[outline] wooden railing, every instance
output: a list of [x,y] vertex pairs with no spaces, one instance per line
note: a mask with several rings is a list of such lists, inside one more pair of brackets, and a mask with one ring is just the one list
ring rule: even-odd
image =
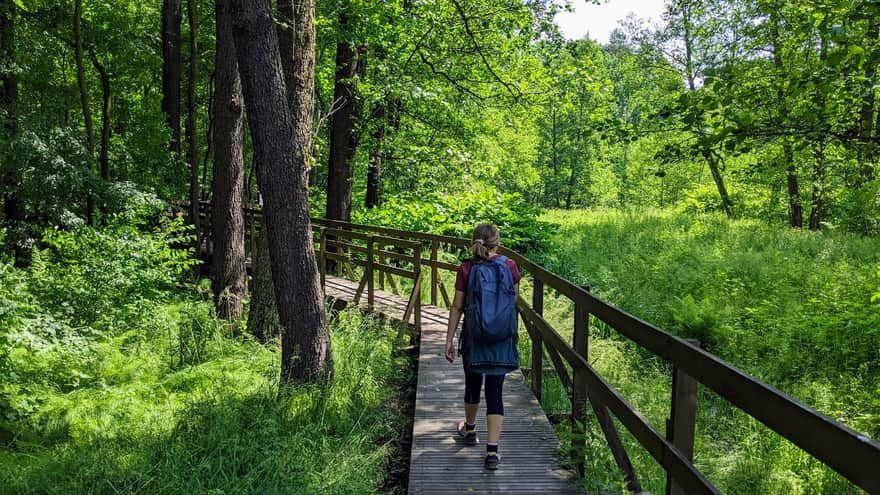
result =
[[[518,297],[517,308],[531,340],[531,388],[540,401],[543,392],[542,373],[545,353],[571,399],[573,424],[577,429],[587,421],[586,408],[591,408],[618,465],[625,475],[629,491],[641,491],[641,486],[612,420],[612,414],[667,472],[667,493],[714,494],[719,492],[692,463],[698,386],[703,385],[833,469],[868,493],[880,493],[880,443],[854,431],[725,362],[696,345],[628,314],[517,253],[502,247],[501,253],[513,259],[530,278],[533,290],[530,304],[524,297]],[[415,315],[415,327],[419,325],[422,271],[427,270],[430,287],[428,296],[431,304],[438,304],[438,291],[447,307],[450,299],[439,271],[455,271],[459,265],[441,259],[441,254],[468,248],[470,243],[466,239],[313,218],[321,266],[327,259],[364,267],[358,292],[366,291],[369,306],[375,289],[374,274],[397,275],[414,279],[407,309]],[[637,412],[589,363],[589,326],[591,315],[672,366],[672,389],[669,418],[663,434]],[[571,344],[543,317],[544,296],[550,289],[570,301],[575,309]],[[576,463],[583,464],[583,436],[573,435],[572,447]],[[412,268],[401,268],[383,261],[392,257]],[[249,220],[252,226],[259,212],[248,210]],[[358,278],[351,269],[347,275]]]

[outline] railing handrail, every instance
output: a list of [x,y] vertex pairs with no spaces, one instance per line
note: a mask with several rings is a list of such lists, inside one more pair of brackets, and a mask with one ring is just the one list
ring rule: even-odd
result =
[[[627,313],[510,249],[502,247],[499,251],[513,260],[536,279],[554,289],[621,334],[731,402],[734,406],[762,423],[870,493],[880,493],[880,443],[851,429],[685,340]],[[529,314],[529,304],[521,297],[517,305],[524,320],[528,317],[533,324],[544,322],[535,328],[541,332],[542,340],[555,349],[573,369],[584,373],[588,394],[596,394],[647,449],[688,492],[713,493],[717,491],[674,446],[664,439],[609,385],[588,365],[587,357],[577,352],[552,330],[539,313]],[[335,229],[356,230],[432,243],[434,250],[437,243],[468,248],[470,241],[462,238],[325,219],[312,219],[313,224]],[[450,264],[437,260],[435,251],[429,259],[420,260],[422,264],[435,268],[450,269]],[[260,214],[255,209],[250,215]]]

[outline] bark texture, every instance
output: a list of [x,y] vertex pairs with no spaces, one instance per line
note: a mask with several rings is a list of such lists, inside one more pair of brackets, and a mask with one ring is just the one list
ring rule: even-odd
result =
[[215,0],[216,16],[215,87],[213,112],[214,116],[214,162],[213,199],[214,259],[212,265],[212,287],[219,317],[227,320],[236,321],[242,316],[244,299],[247,295],[247,282],[245,248],[245,230],[243,204],[244,183],[243,130],[244,105],[231,26],[230,0]]
[[[294,53],[304,55],[296,65],[294,80],[298,83],[295,93],[302,99],[293,116],[288,106],[278,43],[269,0],[233,0],[232,5],[233,30],[250,132],[253,139],[257,178],[265,205],[264,213],[277,306],[282,327],[282,382],[316,382],[332,376],[331,347],[311,232],[307,196],[308,155],[311,141],[314,71],[298,73],[309,61],[314,61],[314,36],[310,45],[299,45],[299,35]],[[314,0],[305,0],[294,9],[301,9],[310,20],[314,18]],[[314,31],[313,22],[302,28]],[[311,82],[308,88],[298,85]]]
[[163,96],[161,106],[166,116],[167,124],[172,132],[170,147],[171,151],[179,156],[181,152],[181,99],[180,95],[181,77],[181,22],[182,18],[181,5],[181,0],[163,0],[162,17],[162,53],[163,57],[162,82]]
[[386,112],[386,106],[382,102],[373,112],[372,119],[374,122],[375,127],[372,133],[375,149],[372,159],[368,166],[365,203],[365,208],[372,208],[380,205],[381,197],[381,177],[384,154],[384,143],[387,125]]
[[268,244],[268,240],[265,225],[260,230],[253,260],[252,292],[248,318],[248,331],[260,341],[265,342],[281,336],[282,328],[276,306]]
[[200,190],[197,141],[196,136],[196,88],[195,84],[198,70],[197,25],[196,0],[187,0],[187,7],[189,30],[189,59],[186,104],[187,108],[186,129],[186,140],[187,144],[186,159],[190,169],[190,214],[194,227],[195,246],[197,254],[201,255],[201,230],[199,210]]
[[[346,40],[341,40],[336,46],[336,67],[334,93],[334,109],[331,120],[330,129],[328,177],[326,207],[326,218],[348,222],[351,218],[351,206],[353,167],[353,161],[358,143],[357,136],[354,130],[354,122],[356,117],[355,78],[358,72],[358,50]],[[339,17],[340,31],[344,33],[348,28],[348,19],[345,13],[340,13]]]

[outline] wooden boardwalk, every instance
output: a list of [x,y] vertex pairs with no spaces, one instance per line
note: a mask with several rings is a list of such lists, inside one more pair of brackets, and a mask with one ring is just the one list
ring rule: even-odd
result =
[[[484,403],[482,403],[477,423],[480,444],[475,447],[466,446],[458,440],[455,427],[463,417],[464,376],[459,358],[453,365],[445,360],[445,335],[449,311],[435,306],[422,305],[422,327],[409,482],[409,494],[580,494],[584,492],[573,485],[573,474],[561,467],[556,457],[559,442],[552,427],[519,371],[507,375],[504,388],[505,422],[500,444],[502,461],[497,471],[487,471],[483,468],[486,432]],[[401,320],[407,303],[401,296],[375,290],[375,310]],[[326,295],[343,300],[352,301],[357,288],[355,282],[328,276],[326,282]],[[365,295],[360,302],[365,305]]]

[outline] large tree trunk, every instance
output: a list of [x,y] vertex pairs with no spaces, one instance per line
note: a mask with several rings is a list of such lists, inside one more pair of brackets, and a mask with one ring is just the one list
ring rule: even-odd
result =
[[219,318],[235,321],[241,317],[243,310],[243,301],[247,294],[247,275],[246,270],[244,213],[242,204],[244,193],[243,116],[244,111],[242,94],[231,24],[230,0],[215,0],[216,18],[215,85],[213,113],[214,117],[214,160],[213,201],[214,257],[212,265],[212,286]]
[[[75,0],[73,25],[74,33],[75,60],[77,72],[77,79],[85,128],[87,144],[87,148],[90,159],[94,157],[94,148],[93,125],[92,117],[89,105],[88,85],[85,73],[85,68],[83,58],[83,38],[81,29],[82,11],[82,0]],[[93,222],[94,212],[94,198],[92,192],[88,192],[86,210],[87,222],[90,226]]]
[[292,112],[295,112],[293,105],[296,97],[293,79],[294,62],[295,58],[294,49],[295,44],[294,21],[294,4],[293,0],[277,0],[276,13],[277,22],[276,27],[279,44],[279,48],[284,78],[287,88],[287,100]]
[[[252,257],[252,290],[248,321],[248,330],[262,342],[281,336],[282,330],[275,302],[276,299],[272,279],[272,268],[270,262],[268,239],[264,221]],[[287,90],[287,101],[292,113],[296,113],[293,106],[295,99],[295,83],[293,79],[294,55],[294,4],[292,0],[278,0],[276,8],[276,29],[279,42],[279,52],[282,64],[283,76]]]
[[166,116],[166,121],[172,133],[170,148],[176,157],[181,155],[181,126],[180,122],[181,112],[180,96],[181,74],[181,23],[182,19],[181,0],[163,0],[162,17],[162,51],[163,57],[162,80],[163,95],[161,106]]
[[[330,130],[328,176],[326,206],[326,218],[348,222],[351,218],[351,208],[353,161],[358,142],[354,127],[354,121],[356,117],[355,82],[358,66],[358,50],[347,40],[342,40],[337,43],[336,52],[336,65],[334,95],[334,112],[331,119]],[[345,13],[339,13],[340,31],[344,33],[348,30],[348,20]]]
[[277,37],[269,0],[234,0],[232,4],[234,36],[250,130],[253,141],[258,184],[265,204],[264,212],[277,306],[284,331],[282,337],[282,382],[317,382],[332,375],[331,345],[313,245],[309,217],[307,177],[311,139],[314,72],[304,70],[314,65],[314,0],[297,0],[297,13],[301,12],[308,23],[296,20],[295,32],[309,31],[309,35],[297,36],[295,52],[298,58],[294,79],[297,83],[296,93],[301,100],[293,116],[288,108]]
[[197,16],[195,0],[187,0],[189,32],[189,66],[186,103],[187,107],[186,132],[187,149],[186,158],[190,168],[190,217],[194,226],[194,238],[196,253],[200,255],[201,247],[201,230],[199,210],[200,191],[198,163],[196,110],[195,104],[196,82],[198,64],[197,33]]

